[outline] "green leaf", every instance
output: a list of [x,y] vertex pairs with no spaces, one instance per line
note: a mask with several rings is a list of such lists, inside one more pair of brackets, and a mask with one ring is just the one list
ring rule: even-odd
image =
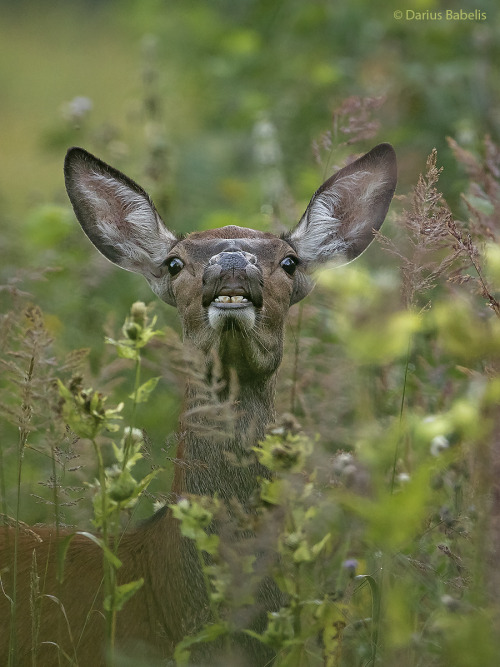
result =
[[257,558],[254,554],[250,555],[242,558],[242,572],[245,574],[253,574],[255,565]]
[[379,586],[374,577],[370,575],[359,575],[354,578],[358,581],[367,581],[370,587],[372,598],[372,640],[371,644],[372,656],[372,664],[376,664],[376,655],[378,647],[378,631],[380,619],[381,599],[381,594]]
[[107,596],[103,602],[103,606],[106,611],[120,611],[128,600],[142,587],[145,579],[141,578],[140,579],[123,584],[115,588],[113,596]]
[[312,560],[312,555],[306,540],[302,540],[297,548],[294,553],[293,558],[294,562],[299,563],[304,562],[308,562]]
[[219,536],[215,534],[208,535],[204,531],[200,531],[200,532],[197,536],[196,541],[198,548],[206,552],[211,555],[217,554],[219,545]]
[[71,542],[74,537],[76,533],[71,534],[66,536],[58,542],[57,549],[57,582],[62,583],[64,579],[64,565],[67,552]]
[[86,538],[93,542],[100,547],[109,563],[116,569],[120,568],[122,564],[120,560],[111,550],[104,542],[104,541],[91,533],[83,531],[79,531],[75,534],[81,535]]
[[323,627],[322,636],[324,647],[325,662],[324,663],[325,667],[337,667],[340,663],[340,659],[342,655],[342,647],[343,631],[347,624],[347,620],[352,616],[353,611],[350,605],[339,603],[327,605],[322,611],[322,625]]
[[118,356],[122,358],[134,360],[138,360],[140,357],[138,350],[134,348],[124,344],[118,343],[116,346]]
[[272,505],[280,505],[284,496],[285,481],[281,479],[275,479],[271,480],[263,479],[261,483],[261,490],[260,494],[263,501]]
[[134,506],[136,500],[147,487],[153,479],[157,476],[159,472],[162,472],[163,468],[159,468],[154,470],[136,483],[133,491],[126,501],[122,501],[121,507],[126,508],[130,508]]
[[322,540],[311,547],[311,551],[313,556],[316,557],[325,546],[329,540],[331,536],[330,533],[327,533]]
[[129,395],[129,398],[133,400],[138,403],[147,402],[151,393],[153,392],[157,385],[160,377],[153,377],[141,385],[136,391]]
[[224,622],[217,623],[204,626],[196,635],[186,637],[175,647],[174,658],[176,660],[178,667],[181,667],[189,663],[190,653],[190,649],[193,645],[215,641],[219,637],[227,633],[228,631],[228,625]]
[[62,398],[66,399],[67,400],[73,400],[73,396],[69,389],[65,386],[59,378],[56,379],[57,383],[59,392]]

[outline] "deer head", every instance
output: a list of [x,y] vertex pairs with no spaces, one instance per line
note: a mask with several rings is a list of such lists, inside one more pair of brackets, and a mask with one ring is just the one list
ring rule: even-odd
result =
[[164,225],[147,193],[131,179],[79,147],[68,150],[65,165],[66,187],[77,217],[85,233],[102,254],[120,267],[143,275],[159,298],[177,308],[182,322],[184,337],[207,355],[211,349],[217,352],[224,368],[230,367],[236,370],[240,384],[263,383],[276,372],[282,357],[284,324],[289,307],[307,295],[313,286],[312,272],[327,262],[345,263],[353,260],[366,249],[384,220],[396,186],[396,160],[394,151],[389,144],[381,144],[329,178],[315,193],[299,223],[290,231],[280,236],[235,226],[194,233],[180,239]]

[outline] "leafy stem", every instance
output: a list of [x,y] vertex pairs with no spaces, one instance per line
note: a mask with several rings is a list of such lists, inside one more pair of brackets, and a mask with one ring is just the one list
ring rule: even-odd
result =
[[111,442],[115,461],[112,465],[106,467],[100,439],[104,432],[117,433],[120,429],[122,403],[113,409],[106,406],[107,397],[91,388],[83,388],[82,377],[74,377],[68,387],[59,381],[59,392],[63,400],[62,411],[65,421],[78,436],[91,440],[97,462],[97,479],[94,484],[94,524],[101,532],[101,538],[88,533],[84,534],[101,548],[103,557],[103,586],[104,594],[103,605],[106,622],[106,631],[110,664],[114,665],[114,651],[117,615],[125,603],[143,584],[142,579],[119,585],[117,575],[121,562],[118,556],[122,512],[133,508],[142,493],[158,471],[150,473],[137,482],[132,475],[132,469],[142,457],[141,450],[143,443],[142,432],[135,427],[138,404],[147,401],[159,378],[154,378],[141,385],[141,350],[152,338],[160,333],[154,329],[155,319],[149,320],[146,307],[143,303],[134,303],[122,329],[124,337],[117,341],[107,340],[115,346],[119,357],[135,360],[134,391],[128,396],[132,400],[131,425],[124,428],[120,443]]

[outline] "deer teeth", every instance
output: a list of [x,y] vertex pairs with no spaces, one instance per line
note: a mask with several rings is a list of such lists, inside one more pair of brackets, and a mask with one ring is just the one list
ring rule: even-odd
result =
[[222,295],[217,297],[213,300],[216,302],[223,303],[243,303],[248,302],[248,299],[240,295],[230,296],[226,295]]

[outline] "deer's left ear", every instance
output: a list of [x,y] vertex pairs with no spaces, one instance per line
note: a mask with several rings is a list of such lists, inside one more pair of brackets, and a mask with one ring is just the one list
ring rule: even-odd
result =
[[374,238],[373,230],[378,230],[383,223],[395,190],[397,179],[397,168],[395,152],[390,144],[380,144],[363,156],[336,173],[321,186],[311,200],[300,222],[286,237],[294,247],[307,269],[331,260],[345,263],[354,259],[364,251]]

